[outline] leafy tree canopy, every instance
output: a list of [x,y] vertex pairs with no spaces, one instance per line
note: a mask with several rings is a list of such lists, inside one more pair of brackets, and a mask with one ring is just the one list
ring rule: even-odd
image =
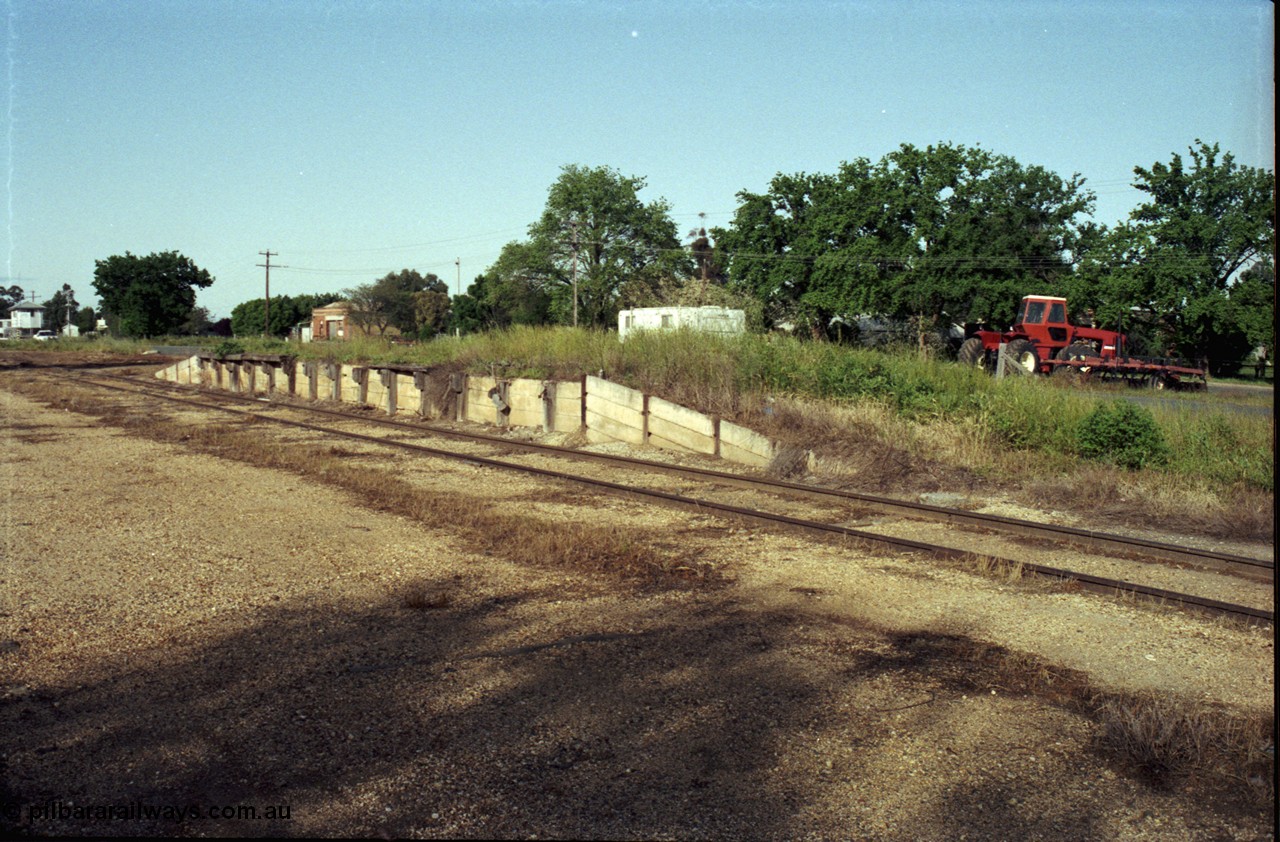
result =
[[1048,170],[980,149],[944,144],[921,149],[907,144],[875,163],[863,158],[842,164],[836,174],[777,174],[766,193],[739,192],[740,204],[729,229],[716,231],[716,241],[728,257],[730,283],[763,299],[768,321],[789,321],[819,336],[827,334],[836,317],[870,314],[912,318],[925,325],[942,320],[1011,320],[1018,297],[1029,292],[1051,292],[1071,271],[1073,255],[1092,230],[1082,218],[1092,211],[1094,198],[1078,174],[1066,181]]
[[[1251,322],[1274,323],[1274,294],[1266,298],[1267,278],[1274,290],[1275,184],[1272,172],[1236,164],[1232,155],[1199,140],[1189,150],[1189,160],[1175,153],[1168,163],[1158,162],[1148,168],[1135,167],[1135,186],[1149,198],[1130,214],[1129,220],[1109,233],[1099,249],[1090,254],[1082,272],[1081,289],[1107,323],[1126,323],[1147,318],[1166,349],[1188,358],[1237,361],[1252,339],[1267,333]],[[1263,307],[1262,313],[1247,311],[1253,306]]]
[[689,253],[681,248],[668,202],[661,199],[645,204],[638,197],[646,182],[643,178],[623,176],[610,168],[567,165],[550,189],[542,217],[530,227],[527,242],[507,244],[497,262],[485,272],[490,294],[512,293],[517,299],[503,309],[524,318],[540,309],[540,300],[547,300],[546,316],[560,324],[578,323],[604,327],[614,324],[619,309],[627,305],[628,286],[642,290],[669,276],[689,277],[693,268]]
[[76,300],[74,291],[69,284],[65,284],[51,298],[42,303],[44,310],[44,327],[57,333],[61,333],[64,327],[70,323],[74,323],[78,304]]
[[24,297],[24,290],[20,287],[16,285],[11,285],[7,287],[0,287],[0,319],[8,319],[10,316],[10,308],[15,305],[21,303]]
[[127,253],[96,261],[93,285],[114,329],[124,335],[134,337],[150,337],[176,333],[189,318],[195,305],[196,289],[209,287],[215,281],[207,270],[200,269],[192,260],[174,250],[141,257]]
[[[308,294],[292,296],[272,296],[270,304],[270,336],[286,336],[295,325],[310,321],[312,311],[316,308],[333,302],[341,298],[340,293]],[[235,336],[262,335],[265,309],[263,298],[257,298],[236,305],[231,312],[231,329]]]
[[[383,336],[389,327],[394,327],[401,335],[416,335],[424,325],[419,321],[420,316],[434,320],[427,327],[434,336],[434,326],[442,326],[447,322],[448,296],[447,285],[434,274],[424,276],[415,270],[405,269],[390,273],[373,283],[363,285],[347,290],[345,294],[352,306],[350,318],[367,333],[375,329]],[[444,296],[443,304],[438,298],[439,294]]]

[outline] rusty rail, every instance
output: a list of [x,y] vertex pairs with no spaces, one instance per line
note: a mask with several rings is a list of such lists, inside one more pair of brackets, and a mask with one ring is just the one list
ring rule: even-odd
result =
[[[705,514],[710,513],[753,524],[796,531],[819,537],[864,545],[887,547],[899,552],[922,553],[941,558],[977,561],[994,566],[1020,569],[1025,573],[1072,582],[1089,591],[1112,594],[1133,594],[1207,613],[1231,616],[1250,622],[1274,625],[1274,611],[1233,604],[1163,589],[980,553],[873,533],[832,524],[808,520],[551,470],[507,462],[489,457],[464,453],[281,418],[222,405],[197,401],[162,393],[151,384],[144,385],[129,381],[135,388],[126,388],[83,377],[80,382],[123,393],[158,398],[180,404],[256,418],[299,429],[502,470],[512,470],[543,478],[580,484],[611,495],[681,508]],[[281,408],[315,411],[312,407],[276,403]],[[371,421],[346,413],[335,413],[350,421]],[[394,422],[378,421],[382,424],[419,428]]]

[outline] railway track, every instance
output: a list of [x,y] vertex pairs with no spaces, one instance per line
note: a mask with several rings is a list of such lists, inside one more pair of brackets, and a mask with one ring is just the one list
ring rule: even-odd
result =
[[1273,582],[1275,562],[1082,529],[1040,523],[737,474],[520,441],[423,424],[377,418],[313,406],[220,392],[210,392],[97,372],[79,374],[79,381],[96,387],[203,409],[263,419],[285,426],[396,449],[582,485],[603,493],[725,517],[742,522],[802,532],[811,536],[945,558],[981,562],[988,566],[1018,568],[1024,573],[1070,582],[1083,589],[1098,593],[1136,595],[1193,610],[1239,618],[1252,623],[1274,624],[1274,611],[1083,572],[904,538],[649,488],[506,461],[494,457],[441,448],[279,417],[263,409],[286,410],[419,435],[429,435],[501,449],[588,462],[794,498],[869,508],[908,518],[938,521],[955,526],[1080,547],[1124,557],[1199,569],[1260,582]]

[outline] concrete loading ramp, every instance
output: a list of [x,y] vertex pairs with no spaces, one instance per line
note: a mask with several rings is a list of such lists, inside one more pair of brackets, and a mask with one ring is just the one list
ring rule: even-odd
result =
[[766,467],[776,454],[776,444],[755,431],[588,374],[575,382],[444,374],[419,366],[364,366],[318,361],[299,361],[292,357],[235,355],[222,358],[197,354],[156,372],[163,381],[248,394],[285,394],[308,400],[325,400],[378,408],[392,416],[403,415],[486,424],[501,427],[533,427],[548,432],[583,432],[591,443],[620,442],[675,451],[717,456],[739,464]]

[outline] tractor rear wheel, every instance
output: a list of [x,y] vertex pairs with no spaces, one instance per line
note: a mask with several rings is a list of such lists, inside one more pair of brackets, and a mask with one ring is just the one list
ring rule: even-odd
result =
[[1006,374],[1025,375],[1033,375],[1038,372],[1040,363],[1035,347],[1030,341],[1023,339],[1014,339],[1007,344],[1005,350]]
[[1088,357],[1097,357],[1098,353],[1089,345],[1080,343],[1073,343],[1059,350],[1056,356],[1057,360],[1082,360]]
[[[1087,357],[1097,356],[1097,352],[1090,346],[1082,343],[1074,343],[1060,349],[1055,356],[1058,361],[1082,361]],[[1056,365],[1051,372],[1057,377],[1067,380],[1073,380],[1087,373],[1087,367],[1080,367],[1069,365]]]
[[986,354],[985,347],[980,337],[975,336],[966,339],[957,352],[957,361],[962,365],[971,366],[986,369]]

